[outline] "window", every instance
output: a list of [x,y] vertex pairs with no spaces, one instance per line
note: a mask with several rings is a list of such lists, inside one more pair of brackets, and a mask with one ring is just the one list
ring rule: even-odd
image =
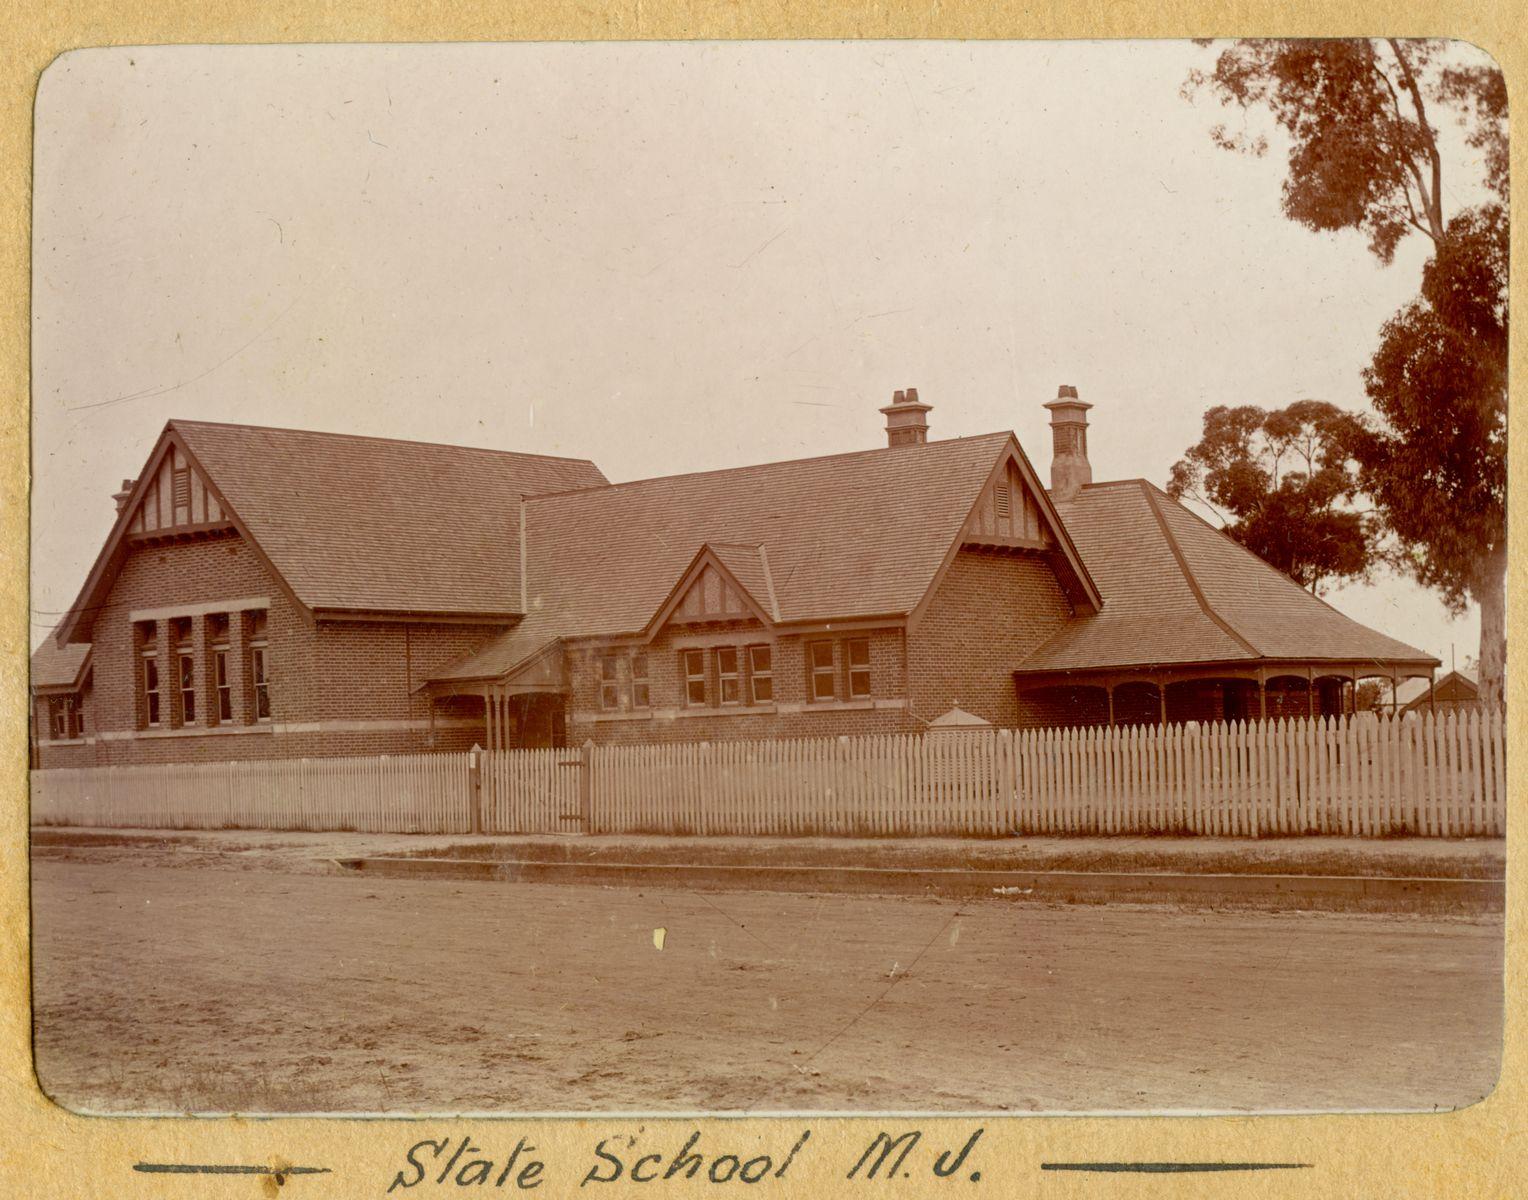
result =
[[228,654],[227,647],[214,650],[215,683],[217,698],[217,718],[219,722],[229,722],[233,718],[231,688],[228,670]]
[[739,653],[735,647],[721,647],[716,650],[720,699],[722,705],[737,705],[741,703],[741,678],[739,668]]
[[851,639],[847,642],[848,678],[848,694],[851,699],[871,697],[870,644],[868,639]]
[[172,622],[172,632],[176,649],[175,656],[180,704],[180,723],[184,725],[194,724],[196,720],[195,660],[193,638],[193,623],[191,618],[175,618]]
[[190,725],[196,721],[196,698],[194,672],[194,657],[188,650],[177,653],[182,724]]
[[600,707],[605,710],[616,710],[619,706],[619,678],[618,674],[619,660],[618,656],[606,654],[600,657],[600,694],[599,699]]
[[836,697],[833,645],[830,641],[809,643],[808,648],[808,660],[810,675],[810,685],[809,696],[812,701],[832,700]]
[[252,646],[251,651],[251,675],[254,697],[255,716],[257,720],[265,721],[270,719],[269,695],[268,689],[266,648],[262,646]]
[[213,614],[208,617],[208,636],[212,646],[214,685],[216,697],[216,716],[219,723],[232,722],[233,714],[231,682],[229,672],[229,614]]
[[704,706],[706,701],[705,656],[703,650],[689,649],[681,653],[682,670],[685,680],[685,703],[691,706]]
[[52,720],[52,735],[55,740],[70,740],[83,736],[83,716],[75,696],[67,696],[53,699],[50,703]]
[[772,648],[768,645],[755,645],[748,648],[751,702],[755,704],[773,703],[772,672]]
[[630,663],[632,682],[632,704],[634,708],[643,709],[650,707],[650,691],[647,654],[639,653],[632,656]]
[[252,614],[250,642],[250,677],[253,696],[255,719],[259,721],[269,721],[271,717],[268,680],[267,637],[267,614],[263,611],[257,611]]
[[161,725],[161,699],[157,650],[157,633],[155,623],[150,621],[137,624],[136,636],[141,663],[140,677],[143,695],[143,709],[145,726],[152,728]]

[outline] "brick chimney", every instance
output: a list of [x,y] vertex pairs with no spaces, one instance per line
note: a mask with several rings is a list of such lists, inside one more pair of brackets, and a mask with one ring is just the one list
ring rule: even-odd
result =
[[1082,486],[1091,483],[1092,477],[1087,451],[1087,411],[1092,405],[1079,399],[1077,389],[1070,385],[1062,385],[1055,400],[1044,405],[1051,413],[1051,425],[1053,436],[1053,455],[1050,473],[1050,492],[1054,500],[1064,502],[1074,498]]
[[894,391],[892,404],[878,410],[886,416],[886,429],[889,447],[922,444],[926,443],[928,427],[926,417],[932,406],[919,402],[917,388],[908,388],[905,392],[901,390]]
[[121,490],[112,496],[116,507],[116,512],[119,516],[126,506],[136,483],[136,479],[124,479],[121,486]]

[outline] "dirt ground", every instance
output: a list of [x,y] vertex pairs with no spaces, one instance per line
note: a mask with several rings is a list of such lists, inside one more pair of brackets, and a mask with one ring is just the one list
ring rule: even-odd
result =
[[357,877],[279,839],[242,848],[40,845],[33,864],[36,1062],[45,1090],[64,1106],[87,1111],[336,1112],[845,1110],[1180,1111],[1451,1108],[1478,1101],[1495,1083],[1501,1044],[1503,927],[1500,915],[1441,917],[1040,904],[1033,901],[682,891]]

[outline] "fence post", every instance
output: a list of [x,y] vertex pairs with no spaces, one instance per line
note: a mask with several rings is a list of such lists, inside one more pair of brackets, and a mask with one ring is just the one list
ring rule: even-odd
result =
[[474,835],[483,833],[482,798],[482,764],[483,748],[475,743],[469,753],[468,771],[469,793],[469,832]]
[[580,750],[579,775],[579,799],[581,821],[585,835],[595,833],[593,823],[593,760],[594,744],[592,739],[586,739]]

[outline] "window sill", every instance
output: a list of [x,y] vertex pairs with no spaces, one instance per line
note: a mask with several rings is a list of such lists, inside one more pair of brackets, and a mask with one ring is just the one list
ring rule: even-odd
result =
[[884,699],[870,698],[866,699],[823,701],[815,701],[789,706],[781,706],[781,711],[809,713],[857,711],[867,711],[881,709],[904,709],[908,706],[905,698],[896,698]]
[[146,729],[117,733],[114,738],[154,739],[271,733],[273,728],[269,722],[262,722],[251,725],[221,725],[210,727],[197,726],[166,729]]
[[596,711],[591,718],[596,722],[617,722],[648,721],[653,719],[654,713],[650,708],[641,710],[621,711]]
[[775,714],[778,710],[777,705],[770,704],[711,706],[704,707],[698,706],[681,708],[673,711],[672,716],[678,718],[726,717]]

